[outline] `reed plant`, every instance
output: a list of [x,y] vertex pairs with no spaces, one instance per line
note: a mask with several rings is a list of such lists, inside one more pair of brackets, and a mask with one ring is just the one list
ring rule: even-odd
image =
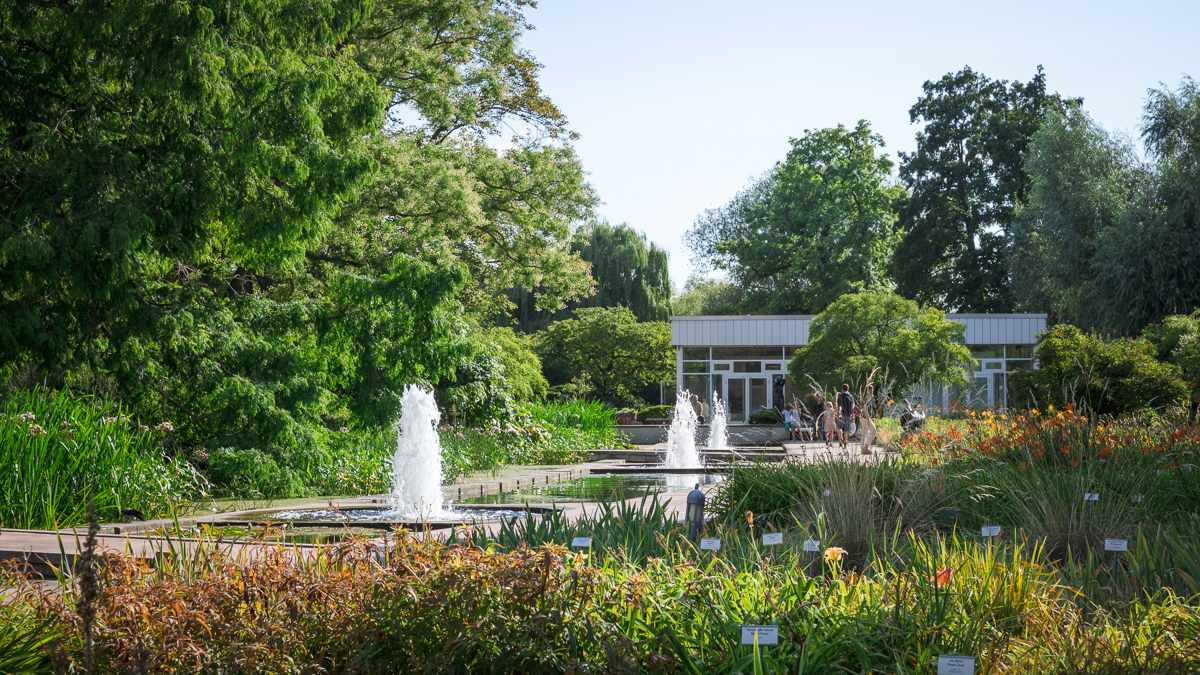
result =
[[40,388],[19,392],[0,407],[0,506],[0,527],[46,529],[82,523],[88,494],[94,494],[98,511],[105,520],[119,519],[121,507],[133,508],[149,515],[164,513],[175,505],[203,496],[208,488],[206,479],[185,460],[173,455],[169,424],[151,429],[130,418],[119,405],[89,396]]

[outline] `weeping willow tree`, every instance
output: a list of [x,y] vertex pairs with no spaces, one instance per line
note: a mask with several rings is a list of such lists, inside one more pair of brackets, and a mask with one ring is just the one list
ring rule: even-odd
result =
[[500,317],[500,323],[512,322],[513,327],[526,332],[535,332],[543,329],[552,322],[571,317],[576,309],[587,307],[625,307],[632,311],[639,321],[667,321],[670,315],[671,284],[669,277],[667,252],[654,243],[647,241],[645,234],[625,224],[613,226],[603,222],[592,224],[580,230],[571,242],[571,249],[591,265],[594,292],[587,297],[573,301],[554,311],[539,310],[536,305],[539,291],[513,287],[505,293],[514,305],[509,316]]

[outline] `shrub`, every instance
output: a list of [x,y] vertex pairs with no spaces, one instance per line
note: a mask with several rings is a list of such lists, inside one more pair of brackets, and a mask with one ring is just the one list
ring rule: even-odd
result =
[[1012,375],[1009,383],[1019,401],[1028,407],[1065,406],[1069,403],[1085,407],[1096,414],[1117,414],[1139,410],[1144,407],[1162,408],[1182,404],[1189,390],[1177,366],[1156,360],[1156,348],[1147,339],[1135,338],[1106,339],[1094,334],[1086,334],[1071,325],[1058,325],[1039,335],[1035,356],[1037,369]]
[[779,424],[783,422],[782,415],[774,408],[768,408],[752,414],[748,418],[750,423],[755,424]]
[[644,408],[638,411],[637,416],[638,421],[644,422],[648,419],[667,419],[673,416],[675,405],[658,405]]

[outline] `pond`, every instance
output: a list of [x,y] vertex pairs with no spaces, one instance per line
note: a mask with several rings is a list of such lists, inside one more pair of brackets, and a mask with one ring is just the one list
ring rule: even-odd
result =
[[720,482],[724,476],[717,474],[677,474],[646,473],[642,474],[597,474],[549,485],[538,485],[517,490],[459,500],[455,504],[510,504],[623,500],[691,488],[697,483],[704,484]]

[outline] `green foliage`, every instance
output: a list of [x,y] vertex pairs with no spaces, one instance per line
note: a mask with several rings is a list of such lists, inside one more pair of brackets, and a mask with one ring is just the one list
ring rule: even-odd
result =
[[683,316],[726,315],[739,313],[739,306],[744,300],[745,294],[741,289],[729,281],[708,279],[694,275],[689,277],[680,294],[672,300],[673,314]]
[[548,384],[542,373],[541,363],[535,352],[532,338],[506,327],[495,327],[484,332],[484,339],[500,348],[500,358],[504,371],[504,378],[515,399],[525,401],[543,397],[548,389]]
[[53,529],[81,522],[89,497],[94,495],[97,514],[105,520],[118,520],[120,507],[133,507],[147,514],[160,514],[204,494],[209,485],[186,461],[167,453],[176,449],[169,424],[153,429],[137,424],[120,406],[90,397],[38,388],[18,394],[0,408],[0,501],[0,528]]
[[1195,275],[1200,263],[1200,128],[1200,86],[1186,76],[1178,91],[1151,90],[1144,112],[1142,137],[1154,165],[1143,164],[1129,143],[1104,131],[1078,107],[1049,117],[1027,151],[1024,164],[1033,182],[1027,207],[1022,210],[1014,231],[1014,277],[1017,296],[1023,306],[1051,312],[1053,316],[1083,328],[1121,335],[1136,335],[1145,325],[1200,307],[1200,282]]
[[1178,368],[1183,379],[1191,386],[1194,400],[1197,391],[1200,387],[1200,309],[1189,315],[1176,315],[1166,317],[1161,323],[1147,327],[1142,335],[1156,346],[1158,360],[1169,362]]
[[674,414],[675,405],[660,405],[656,406],[650,406],[637,411],[636,420],[644,422],[648,419],[665,419],[669,418]]
[[1025,201],[1031,182],[1022,165],[1022,155],[1047,112],[1064,105],[1058,94],[1047,95],[1041,66],[1029,83],[992,80],[969,68],[923,84],[924,94],[909,111],[912,123],[923,122],[914,154],[901,153],[900,174],[912,194],[901,215],[902,240],[896,251],[892,271],[900,294],[928,304],[963,312],[1010,312],[1013,302],[1009,286],[1008,239],[1014,208]]
[[655,243],[647,241],[645,234],[625,224],[611,226],[604,221],[585,225],[571,238],[571,250],[590,266],[594,292],[548,311],[543,307],[546,303],[541,289],[514,287],[505,293],[514,306],[511,316],[518,330],[530,333],[545,329],[550,323],[572,316],[576,309],[586,307],[625,307],[631,310],[640,321],[667,321],[671,313],[670,301],[671,285],[669,277],[667,253]]
[[1183,402],[1189,390],[1176,366],[1156,360],[1156,347],[1144,338],[1104,338],[1069,325],[1057,325],[1039,335],[1034,355],[1037,369],[1012,376],[1010,386],[1018,398],[1034,406],[1077,404],[1084,406],[1098,414],[1115,414],[1137,411],[1144,407],[1159,408],[1174,406]]
[[874,290],[888,287],[887,270],[897,239],[895,208],[905,191],[889,184],[893,162],[877,151],[885,144],[864,119],[852,129],[839,127],[806,131],[804,137],[792,139],[787,159],[719,209],[705,211],[684,238],[699,270],[713,266],[726,272],[745,298],[738,306],[741,313],[784,314],[821,312],[840,295],[861,290]]
[[805,382],[812,376],[826,391],[836,391],[843,382],[859,382],[876,370],[893,380],[892,391],[903,392],[916,383],[928,379],[965,386],[967,375],[975,367],[969,351],[963,344],[964,327],[962,323],[946,320],[944,313],[931,308],[921,309],[915,302],[890,293],[860,293],[840,297],[810,323],[809,343],[797,351],[788,367],[794,382]]
[[768,408],[756,413],[751,414],[748,419],[750,424],[782,424],[783,421],[782,416],[775,408]]
[[663,322],[639,323],[631,310],[623,307],[606,308],[582,308],[576,311],[577,318],[558,321],[538,335],[538,348],[545,361],[547,357],[559,360],[572,373],[586,378],[600,399],[618,403],[636,401],[636,392],[646,386],[671,377],[674,370],[674,351],[671,347],[669,323]]
[[[22,5],[0,9],[0,145],[4,166],[20,167],[0,187],[5,207],[0,224],[0,373],[114,396],[141,420],[173,420],[182,446],[203,445],[220,473],[243,483],[296,491],[322,463],[330,429],[378,429],[395,419],[398,392],[405,383],[465,380],[492,369],[469,344],[464,313],[491,313],[497,290],[517,284],[538,288],[550,307],[589,291],[588,265],[565,247],[574,223],[587,218],[596,199],[570,146],[563,116],[538,90],[538,63],[519,47],[523,3],[459,0],[419,6],[388,0],[376,3],[152,5],[124,2],[97,7]],[[497,152],[485,142],[511,117],[526,123],[532,136]],[[485,399],[482,414],[501,406]],[[532,393],[539,380],[524,378]]]

